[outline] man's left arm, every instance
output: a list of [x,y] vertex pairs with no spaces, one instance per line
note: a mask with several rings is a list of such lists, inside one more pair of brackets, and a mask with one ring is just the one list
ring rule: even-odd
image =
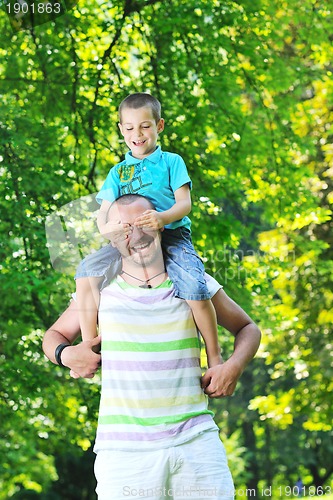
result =
[[98,353],[101,339],[98,337],[88,341],[82,342],[76,345],[72,345],[80,334],[80,329],[78,312],[76,303],[73,299],[69,306],[49,329],[45,332],[43,340],[43,351],[50,361],[56,364],[55,351],[59,345],[64,344],[68,346],[61,351],[61,361],[64,366],[69,368],[76,374],[75,378],[82,377],[91,379],[99,368],[101,357]]
[[234,345],[234,350],[231,356],[222,364],[208,369],[202,378],[202,386],[209,397],[215,398],[229,396],[233,394],[238,380],[248,363],[252,360],[256,353],[260,344],[261,333],[258,327],[239,305],[234,302],[221,288],[211,299],[216,311],[218,324],[226,329],[233,334],[235,338]]

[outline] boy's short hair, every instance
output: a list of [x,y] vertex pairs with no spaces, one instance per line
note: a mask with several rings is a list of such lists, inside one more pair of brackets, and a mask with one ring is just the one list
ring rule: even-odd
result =
[[158,123],[161,118],[161,105],[159,101],[154,97],[150,94],[146,93],[135,93],[128,96],[120,103],[119,110],[119,120],[122,124],[122,118],[121,114],[123,109],[126,108],[138,109],[142,107],[148,107],[151,109],[155,122]]

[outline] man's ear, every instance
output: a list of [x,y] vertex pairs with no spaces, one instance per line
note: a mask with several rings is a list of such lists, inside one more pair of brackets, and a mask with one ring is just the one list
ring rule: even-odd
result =
[[123,132],[123,127],[121,123],[118,123],[118,126],[122,135],[124,135]]
[[165,122],[163,118],[161,118],[157,124],[157,132],[159,133],[163,131],[164,130]]

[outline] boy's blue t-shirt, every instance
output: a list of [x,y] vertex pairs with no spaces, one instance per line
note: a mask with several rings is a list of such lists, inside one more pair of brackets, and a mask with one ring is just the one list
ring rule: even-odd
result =
[[[168,152],[163,152],[159,146],[152,154],[142,160],[133,157],[130,151],[125,155],[125,160],[113,167],[110,171],[101,189],[96,197],[97,202],[101,204],[104,199],[111,203],[122,195],[129,194],[139,194],[148,198],[154,205],[157,211],[166,211],[174,205],[175,201],[174,192],[187,183],[191,189],[192,184],[184,161],[179,155]],[[190,229],[191,221],[186,215],[183,219],[174,222],[166,226],[167,229],[175,229],[178,227],[184,227]]]

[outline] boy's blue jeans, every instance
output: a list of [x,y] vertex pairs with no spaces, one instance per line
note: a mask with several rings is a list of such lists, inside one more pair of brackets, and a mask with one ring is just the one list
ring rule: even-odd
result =
[[176,229],[165,229],[162,233],[162,245],[166,267],[169,277],[174,285],[176,296],[182,299],[189,300],[206,300],[210,299],[210,294],[207,288],[205,278],[205,269],[202,261],[195,251],[192,242],[190,230],[181,227]]
[[121,272],[122,267],[121,256],[118,250],[109,244],[104,246],[97,251],[88,255],[79,264],[76,271],[75,279],[80,278],[97,277],[104,278],[101,284],[101,288],[105,287],[113,278]]

